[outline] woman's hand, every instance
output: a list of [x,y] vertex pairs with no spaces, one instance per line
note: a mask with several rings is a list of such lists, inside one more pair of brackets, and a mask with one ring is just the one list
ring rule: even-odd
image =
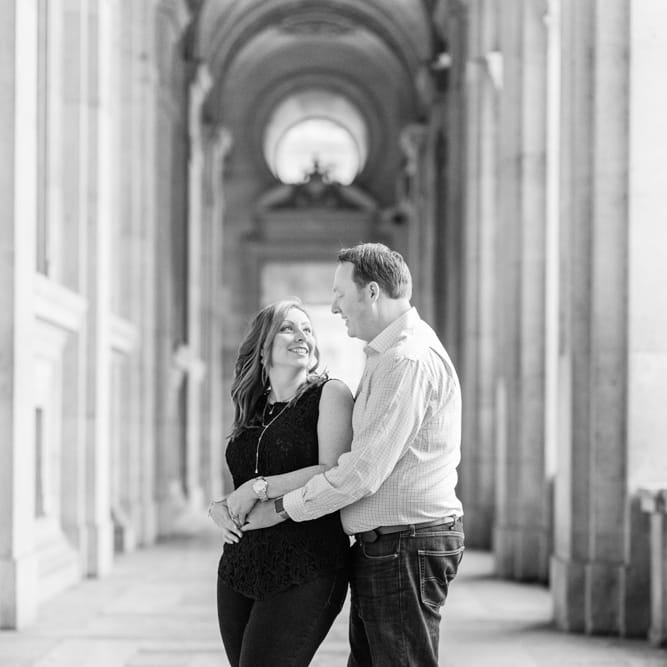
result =
[[257,496],[253,490],[252,485],[255,480],[251,479],[240,486],[226,498],[227,500],[230,516],[238,520],[238,525],[241,526],[245,523],[246,517],[258,500]]
[[231,516],[228,508],[226,499],[210,502],[208,510],[208,515],[222,531],[223,543],[238,543],[243,534],[241,530],[241,524],[234,521]]

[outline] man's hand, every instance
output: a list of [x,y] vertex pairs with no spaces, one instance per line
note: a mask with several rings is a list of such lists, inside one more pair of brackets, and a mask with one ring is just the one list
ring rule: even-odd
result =
[[246,522],[242,527],[243,531],[255,530],[272,526],[277,524],[283,521],[280,515],[275,512],[273,500],[268,502],[260,502],[256,503],[251,511],[246,518]]

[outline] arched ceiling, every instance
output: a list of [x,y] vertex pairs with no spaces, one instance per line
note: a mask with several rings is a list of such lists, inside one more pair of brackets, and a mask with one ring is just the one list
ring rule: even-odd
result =
[[403,126],[418,119],[422,110],[423,72],[433,57],[433,38],[430,18],[423,0],[207,0],[200,11],[195,48],[196,57],[208,63],[214,82],[207,105],[207,113],[230,129],[245,159],[269,179],[271,174],[263,161],[262,150],[264,132],[272,112],[284,99],[296,92],[311,89],[327,89],[348,99],[361,113],[367,125],[369,144],[368,162],[358,181],[378,198],[392,188],[396,169],[401,159],[397,138]]
[[[345,183],[350,182],[360,172],[359,165],[363,167],[367,157],[367,124],[357,108],[345,97],[334,94],[331,90],[313,88],[300,92],[295,92],[279,104],[274,110],[264,132],[264,156],[274,172],[280,177],[281,167],[287,181],[298,180],[313,167],[314,153],[319,165],[326,173],[333,150],[325,150],[325,144],[337,146],[344,142],[348,168],[341,171],[336,164],[336,179],[340,181],[340,174],[348,171],[348,176],[343,178]],[[300,134],[297,144],[293,139],[283,150],[287,136],[296,137]],[[323,123],[326,128],[327,137],[320,136]],[[295,149],[303,158],[294,158]],[[338,142],[331,137],[338,133]]]

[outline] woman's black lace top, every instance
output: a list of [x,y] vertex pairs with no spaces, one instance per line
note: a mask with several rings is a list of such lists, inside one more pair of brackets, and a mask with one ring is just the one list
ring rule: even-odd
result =
[[[342,530],[338,511],[315,520],[304,522],[285,521],[269,528],[246,532],[237,544],[226,544],[219,565],[218,574],[225,584],[244,595],[258,600],[267,595],[310,580],[322,573],[346,566],[350,540]],[[293,405],[286,407],[286,403],[275,403],[272,407],[272,417],[283,411],[266,429],[260,427],[248,429],[229,441],[226,452],[226,458],[236,488],[248,480],[259,475],[268,476],[285,473],[319,463],[317,426],[320,399],[323,383],[310,386]],[[258,473],[254,473],[258,439],[263,429],[264,433],[260,444]],[[271,418],[267,409],[266,419],[269,423]]]

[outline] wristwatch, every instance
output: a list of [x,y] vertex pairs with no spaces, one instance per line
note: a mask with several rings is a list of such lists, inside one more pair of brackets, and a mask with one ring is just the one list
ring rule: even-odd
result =
[[283,497],[280,497],[274,500],[274,507],[276,514],[280,515],[281,519],[288,520],[291,518],[287,512],[284,508]]
[[268,483],[266,479],[262,476],[256,478],[253,482],[252,487],[253,492],[256,494],[260,501],[265,502],[269,500],[268,493]]

